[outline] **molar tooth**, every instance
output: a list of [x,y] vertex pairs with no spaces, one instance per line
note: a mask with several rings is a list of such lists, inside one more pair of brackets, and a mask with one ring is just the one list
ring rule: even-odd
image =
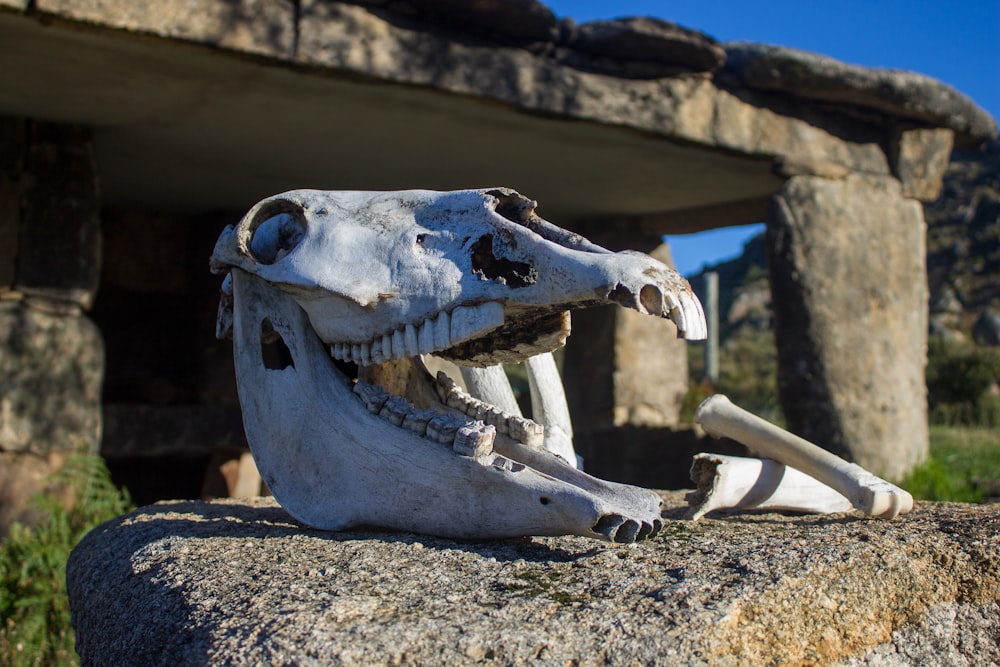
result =
[[366,366],[370,364],[372,360],[371,358],[370,343],[364,343],[360,345],[360,355],[358,359],[360,364]]
[[368,410],[374,414],[378,414],[381,410],[389,397],[389,394],[377,386],[361,382],[354,383],[353,392],[358,395]]
[[494,301],[471,307],[457,307],[452,311],[450,335],[452,344],[459,343],[487,332],[503,324],[503,305]]
[[392,343],[392,334],[387,334],[382,337],[382,353],[386,361],[393,358],[394,349]]
[[361,348],[360,344],[353,344],[350,348],[350,360],[356,363],[360,363],[361,357]]
[[402,426],[420,435],[425,435],[429,421],[439,413],[433,410],[413,410],[405,416]]
[[405,348],[408,356],[415,356],[420,354],[417,335],[415,327],[411,324],[406,324],[404,335]]
[[455,382],[442,371],[438,371],[436,375],[436,380],[435,387],[438,395],[441,401],[447,403],[453,392],[453,389],[456,387]]
[[452,445],[454,441],[456,432],[465,423],[447,414],[439,413],[429,420],[426,429],[426,436],[431,439],[442,444]]
[[449,313],[442,311],[438,316],[434,324],[434,341],[435,349],[439,350],[448,348],[451,344],[450,331],[450,317]]
[[392,335],[392,346],[394,359],[402,359],[406,357],[406,352],[402,330],[395,330]]
[[418,335],[418,348],[420,354],[428,354],[435,350],[434,339],[434,325],[432,319],[426,319],[419,328]]
[[408,413],[412,408],[408,402],[401,398],[396,396],[389,396],[378,415],[396,426],[400,426]]
[[478,458],[492,453],[496,432],[495,426],[485,424],[480,421],[460,426],[456,433],[453,445],[454,451],[460,455]]
[[509,436],[527,446],[534,447],[542,447],[544,442],[544,427],[536,422],[522,417],[509,417],[508,422]]

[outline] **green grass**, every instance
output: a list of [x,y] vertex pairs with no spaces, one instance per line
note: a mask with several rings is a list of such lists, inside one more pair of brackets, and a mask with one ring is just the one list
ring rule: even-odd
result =
[[1000,480],[1000,428],[987,429],[949,426],[930,426],[930,459],[914,470],[902,484],[915,498],[929,500],[967,502],[977,503],[983,501],[991,486]]
[[72,549],[91,528],[130,509],[129,497],[114,486],[100,456],[77,455],[70,458],[65,467],[55,475],[54,481],[72,491],[72,501],[68,507],[53,496],[39,495],[32,502],[46,517],[31,528],[15,523],[6,538],[0,544],[0,664],[13,667],[78,665],[65,584],[66,562]]

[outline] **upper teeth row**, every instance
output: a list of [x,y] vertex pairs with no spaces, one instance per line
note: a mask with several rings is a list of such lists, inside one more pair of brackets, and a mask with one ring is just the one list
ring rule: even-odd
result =
[[409,324],[402,328],[394,330],[369,342],[359,344],[339,343],[331,345],[331,355],[335,358],[364,365],[415,356],[445,349],[483,334],[503,324],[503,305],[498,302],[487,302],[473,306],[460,306],[449,312],[442,312],[433,318],[428,318],[418,325]]

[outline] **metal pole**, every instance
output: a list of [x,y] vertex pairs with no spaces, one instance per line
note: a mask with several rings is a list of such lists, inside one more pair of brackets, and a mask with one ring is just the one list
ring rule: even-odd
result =
[[705,376],[713,385],[717,384],[719,376],[719,290],[718,272],[709,272],[704,274],[705,291],[706,301],[705,306],[708,329],[708,336],[705,346]]

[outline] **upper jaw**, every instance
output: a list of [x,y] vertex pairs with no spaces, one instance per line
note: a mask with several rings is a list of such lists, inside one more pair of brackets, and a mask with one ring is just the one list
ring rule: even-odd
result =
[[[418,321],[393,328],[364,341],[324,340],[334,358],[363,366],[427,354],[439,354],[462,365],[483,366],[501,363],[515,363],[544,352],[551,352],[563,345],[571,330],[569,312],[557,309],[514,309],[498,301],[487,301],[442,311]],[[648,290],[644,287],[639,296],[621,304],[644,313],[669,319],[676,325],[679,337],[698,341],[708,336],[705,316],[698,298],[687,291]]]

